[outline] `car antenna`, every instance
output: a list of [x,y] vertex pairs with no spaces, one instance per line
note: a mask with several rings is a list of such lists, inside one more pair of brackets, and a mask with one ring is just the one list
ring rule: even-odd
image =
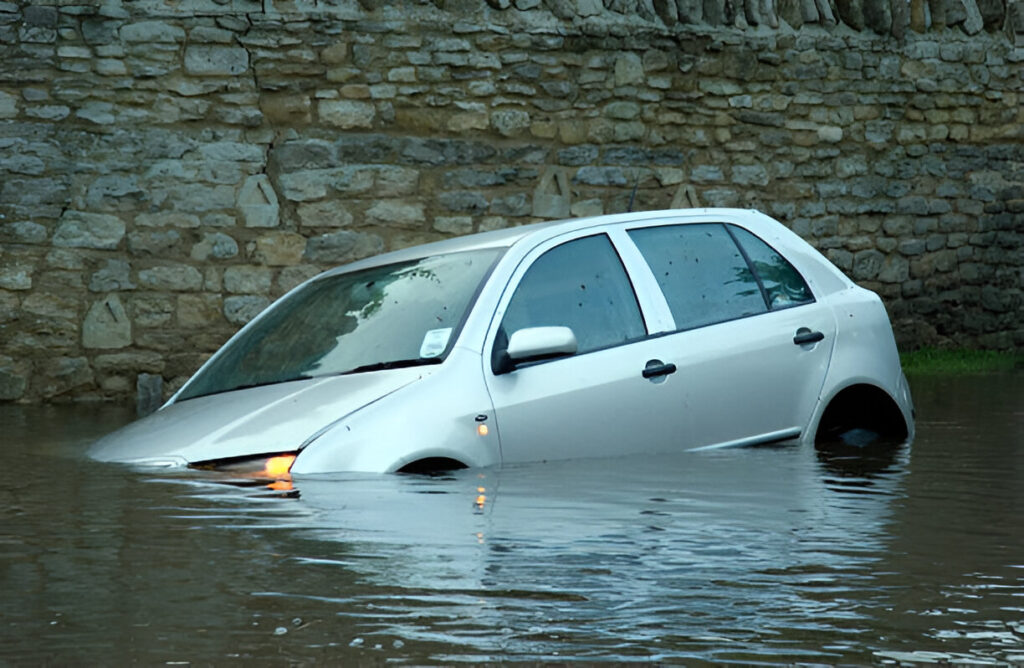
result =
[[634,185],[631,192],[629,203],[627,209],[627,213],[633,212],[632,211],[638,187],[639,181],[639,174],[636,178]]

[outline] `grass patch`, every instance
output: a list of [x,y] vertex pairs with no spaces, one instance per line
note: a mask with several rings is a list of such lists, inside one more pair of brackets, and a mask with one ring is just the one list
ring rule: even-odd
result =
[[918,350],[901,354],[901,364],[906,374],[963,374],[1008,371],[1024,369],[1024,351],[1000,351],[988,350],[923,348]]

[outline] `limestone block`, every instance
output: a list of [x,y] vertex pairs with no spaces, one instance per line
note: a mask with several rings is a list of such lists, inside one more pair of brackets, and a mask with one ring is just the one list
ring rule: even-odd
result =
[[822,126],[817,129],[817,135],[820,140],[830,143],[837,143],[843,139],[844,132],[842,128],[837,126]]
[[223,305],[221,299],[218,295],[206,294],[183,294],[178,296],[177,303],[177,322],[179,326],[190,329],[213,326],[223,323]]
[[533,192],[533,215],[537,218],[566,218],[571,214],[572,198],[572,192],[569,188],[569,177],[564,168],[558,167],[548,167],[541,175],[540,180]]
[[89,290],[95,292],[109,292],[117,290],[133,290],[136,286],[132,281],[130,275],[130,265],[127,261],[115,259],[107,259],[103,267],[92,274],[89,284]]
[[172,253],[181,243],[181,234],[175,230],[142,230],[133,232],[128,235],[128,249],[132,255],[147,255],[164,256]]
[[230,44],[234,42],[234,34],[229,30],[207,26],[198,26],[191,29],[189,33],[189,43],[207,43]]
[[610,118],[621,120],[633,120],[640,116],[641,109],[640,105],[634,102],[626,101],[614,101],[605,106],[604,111],[604,115]]
[[305,228],[312,227],[346,227],[352,224],[354,216],[337,200],[326,200],[322,201],[300,204],[297,210],[301,226]]
[[805,23],[805,7],[812,8],[816,16],[816,9],[813,3],[805,0],[779,0],[778,5],[778,15],[792,27],[798,29]]
[[583,166],[577,171],[573,179],[574,182],[597,186],[624,186],[628,184],[628,180],[623,170],[618,167]]
[[974,35],[981,31],[984,27],[984,21],[976,0],[961,0],[966,14],[966,17],[963,23],[963,30],[969,35]]
[[17,97],[4,91],[0,91],[0,119],[8,119],[16,117],[18,113]]
[[265,294],[269,292],[272,282],[273,270],[267,267],[248,265],[240,265],[226,268],[224,272],[224,289],[228,292],[236,294]]
[[249,56],[247,50],[241,47],[198,44],[200,45],[191,45],[186,49],[184,62],[185,70],[188,74],[199,76],[233,76],[245,72],[249,66]]
[[92,122],[98,125],[112,125],[116,119],[112,113],[115,106],[108,102],[90,102],[75,112],[75,116]]
[[282,268],[277,280],[278,290],[282,293],[287,292],[316,275],[320,273],[320,269],[312,265],[305,264]]
[[82,37],[87,44],[96,45],[108,45],[116,39],[117,33],[118,22],[96,18],[87,18],[82,20]]
[[261,163],[265,162],[264,147],[259,144],[246,144],[241,142],[227,141],[221,141],[203,145],[199,149],[199,153],[208,160],[222,160],[230,162],[254,162]]
[[864,0],[836,0],[836,4],[837,10],[842,21],[855,30],[863,30],[865,24],[864,17]]
[[197,216],[179,211],[165,211],[163,212],[139,214],[134,221],[137,226],[150,227],[163,227],[194,228],[199,227],[200,222]]
[[256,247],[254,259],[268,266],[285,266],[297,264],[301,261],[306,245],[306,238],[299,234],[288,232],[276,232],[262,236],[256,240]]
[[732,169],[732,182],[739,185],[756,186],[764,186],[768,184],[770,180],[767,170],[763,165],[735,165]]
[[129,24],[121,27],[120,36],[123,41],[135,43],[171,43],[180,42],[185,39],[185,31],[179,27],[160,21],[153,20]]
[[522,193],[513,194],[494,198],[491,203],[489,213],[509,217],[520,217],[532,215],[532,206],[526,194]]
[[426,220],[425,210],[423,203],[389,200],[378,200],[367,210],[366,214],[368,219],[378,224],[391,227],[397,227],[420,228]]
[[52,28],[58,26],[58,11],[56,7],[48,6],[40,6],[29,4],[23,8],[23,18],[26,25],[48,27]]
[[156,290],[179,291],[197,291],[203,286],[203,277],[199,270],[189,265],[169,264],[139,271],[138,275],[139,283],[144,287]]
[[490,119],[486,113],[474,112],[453,113],[447,120],[445,127],[449,130],[456,133],[461,133],[472,130],[486,130],[490,125]]
[[72,247],[102,249],[116,249],[125,235],[125,224],[116,216],[104,214],[96,214],[72,210],[67,210],[62,215],[56,229],[53,239],[53,245],[60,247]]
[[587,217],[604,215],[604,205],[601,199],[594,198],[573,203],[571,207],[571,214],[575,217]]
[[47,232],[46,227],[40,224],[29,221],[22,221],[20,222],[6,223],[0,227],[0,240],[11,243],[32,244],[38,244],[44,242],[47,236]]
[[85,264],[81,252],[79,251],[61,249],[57,248],[50,251],[45,258],[48,266],[69,270],[78,270],[84,268]]
[[434,219],[432,227],[439,232],[456,236],[473,233],[473,218],[470,216],[439,216]]
[[414,194],[418,188],[420,175],[418,170],[404,167],[384,165],[374,167],[374,193],[381,196],[398,196]]
[[131,322],[123,305],[118,296],[113,294],[94,302],[87,312],[82,328],[82,345],[87,348],[113,349],[126,347],[132,343]]
[[376,108],[372,103],[358,100],[321,100],[318,104],[318,111],[320,120],[329,125],[344,129],[363,128],[372,128],[376,113]]
[[234,238],[224,233],[218,232],[204,233],[201,241],[193,245],[190,254],[191,258],[198,261],[205,261],[211,259],[224,259],[235,257],[239,251],[238,245]]
[[238,208],[244,219],[246,227],[277,227],[279,223],[279,215],[280,211],[278,197],[267,175],[262,173],[247,178],[238,196]]
[[24,312],[46,317],[73,320],[78,316],[78,299],[54,294],[36,292],[29,294],[22,302],[21,307]]
[[511,137],[520,134],[524,131],[529,128],[531,121],[529,113],[523,110],[511,109],[505,109],[492,112],[491,117],[491,124],[502,136]]
[[260,103],[260,109],[266,119],[272,123],[308,123],[311,119],[311,101],[309,96],[287,93],[271,93],[261,96]]
[[695,165],[691,172],[691,179],[695,182],[700,183],[719,182],[724,180],[724,175],[721,167],[714,165]]
[[9,292],[5,290],[0,290],[0,323],[11,322],[18,319],[21,313],[20,308],[20,301],[17,295],[13,292]]
[[483,213],[488,209],[489,205],[488,199],[483,193],[472,191],[454,191],[450,192],[441,193],[438,199],[440,204],[450,211],[477,214]]
[[615,86],[641,85],[644,80],[644,69],[642,60],[640,55],[632,52],[624,52],[619,54],[615,61],[614,74]]
[[700,206],[700,201],[699,196],[696,190],[692,185],[686,184],[680,184],[676,190],[670,208],[674,209],[685,208],[696,208]]
[[234,296],[225,298],[223,311],[226,319],[231,323],[235,325],[244,325],[254,318],[271,303],[270,299],[261,296],[247,295],[242,296]]
[[338,265],[380,253],[384,248],[383,240],[379,236],[375,235],[346,230],[342,230],[337,232],[326,234],[311,238],[307,241],[303,259],[309,262],[331,265]]
[[132,301],[132,313],[135,326],[147,328],[164,326],[170,322],[174,311],[174,303],[170,298],[162,296],[151,296],[147,297],[135,297]]
[[8,356],[0,355],[0,401],[14,401],[20,399],[24,396],[32,369],[31,363],[27,360],[21,359],[17,360]]
[[93,373],[85,357],[72,358],[68,357],[46,358],[37,363],[33,380],[39,394],[47,398],[62,394],[84,385],[92,385],[94,381]]

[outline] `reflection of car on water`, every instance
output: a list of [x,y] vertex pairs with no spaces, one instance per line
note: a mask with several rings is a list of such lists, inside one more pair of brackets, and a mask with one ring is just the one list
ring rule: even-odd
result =
[[100,440],[91,451],[100,460],[266,471],[270,474],[346,471],[424,471],[517,462],[838,438],[854,429],[901,440],[913,435],[912,403],[886,313],[877,295],[854,284],[812,247],[776,221],[754,211],[705,209],[625,214],[533,225],[481,234],[393,252],[328,271],[295,288],[237,333],[159,411]]

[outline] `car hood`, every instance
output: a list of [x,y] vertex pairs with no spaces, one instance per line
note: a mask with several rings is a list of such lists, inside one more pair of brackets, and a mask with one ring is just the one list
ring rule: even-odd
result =
[[145,464],[182,465],[193,462],[298,450],[307,440],[332,423],[373,402],[433,372],[432,367],[417,367],[301,380],[216,394],[174,403],[99,440],[91,448],[90,455],[97,460]]

